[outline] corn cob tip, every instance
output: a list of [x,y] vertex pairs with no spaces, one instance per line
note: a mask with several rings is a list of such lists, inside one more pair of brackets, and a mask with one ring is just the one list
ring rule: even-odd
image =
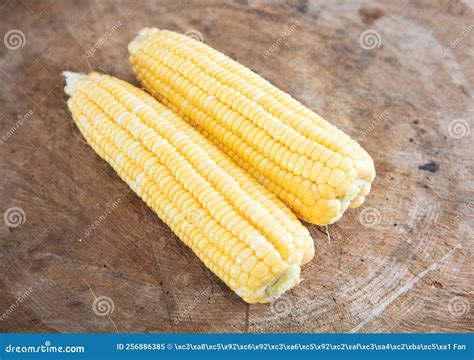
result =
[[277,298],[291,288],[300,283],[300,265],[290,265],[287,269],[281,276],[274,280],[274,282],[269,285],[266,291],[268,295],[270,302]]
[[236,291],[237,295],[241,297],[245,301],[252,304],[257,302],[266,303],[271,302],[275,300],[281,296],[287,291],[295,286],[301,282],[300,273],[301,269],[298,264],[293,264],[288,266],[286,270],[282,274],[277,277],[270,283],[267,286],[263,287],[251,294],[247,293],[243,293],[239,290]]
[[130,54],[134,53],[137,50],[139,42],[140,42],[143,37],[144,36],[139,33],[135,37],[128,45],[128,50]]
[[76,85],[77,81],[83,79],[87,77],[87,74],[67,71],[64,71],[60,74],[65,77],[66,83],[66,85],[64,89],[66,94],[70,96],[72,96],[75,90]]
[[141,41],[151,34],[159,31],[159,29],[155,28],[142,28],[135,37],[128,45],[128,50],[130,54],[132,54],[137,50],[139,49],[139,45]]

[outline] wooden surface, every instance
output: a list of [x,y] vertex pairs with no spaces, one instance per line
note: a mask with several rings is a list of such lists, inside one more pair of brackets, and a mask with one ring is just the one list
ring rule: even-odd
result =
[[[218,2],[13,1],[3,0],[0,4],[0,34],[4,41],[0,49],[0,148],[1,212],[5,214],[0,230],[0,330],[10,332],[465,332],[474,330],[473,239],[474,235],[473,127],[474,31],[472,2],[396,1],[385,2],[335,1],[274,3],[246,1]],[[84,142],[67,111],[60,72],[65,69],[76,71],[101,70],[136,83],[127,62],[127,44],[143,26],[155,26],[193,34],[256,71],[359,140],[375,160],[378,175],[364,207],[348,212],[340,222],[327,229],[309,225],[318,252],[314,260],[303,268],[303,283],[272,305],[248,305],[240,300],[202,264]],[[21,30],[19,43],[5,37],[10,30]]]

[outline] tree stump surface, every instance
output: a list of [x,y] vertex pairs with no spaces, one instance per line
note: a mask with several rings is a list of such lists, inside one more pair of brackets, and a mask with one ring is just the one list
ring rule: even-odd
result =
[[[474,41],[473,8],[471,1],[391,1],[385,2],[350,1],[231,2],[177,1],[57,1],[20,2],[0,0],[0,34],[4,42],[0,47],[0,151],[1,211],[4,216],[0,229],[0,332],[470,332],[474,330],[473,234],[474,226],[474,112],[473,97]],[[302,271],[303,282],[270,305],[247,305],[214,276],[170,230],[85,143],[68,112],[61,71],[102,71],[137,84],[128,62],[127,43],[144,26],[157,26],[200,37],[203,41],[254,70],[360,141],[376,162],[377,177],[365,204],[326,229],[307,224],[315,241],[317,255]]]

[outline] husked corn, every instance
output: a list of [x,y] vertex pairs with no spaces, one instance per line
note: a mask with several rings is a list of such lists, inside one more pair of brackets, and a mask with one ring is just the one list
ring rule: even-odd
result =
[[310,235],[290,210],[275,196],[236,165],[214,145],[180,117],[145,92],[125,82],[111,76],[92,73],[88,75],[65,72],[67,85],[65,89],[70,96],[68,106],[79,129],[92,148],[113,167],[118,174],[201,260],[211,270],[244,300],[250,303],[269,301],[300,282],[300,266],[314,257],[314,246]]
[[357,142],[291,97],[250,70],[201,42],[175,32],[145,27],[129,45],[130,61],[137,77],[144,87],[159,100],[177,112],[212,141],[240,166],[294,210],[300,218],[319,225],[325,225],[337,221],[349,207],[354,208],[360,206],[369,192],[375,173],[373,160]]

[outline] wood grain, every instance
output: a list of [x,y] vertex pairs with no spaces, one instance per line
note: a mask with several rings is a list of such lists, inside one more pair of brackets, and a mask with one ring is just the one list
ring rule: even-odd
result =
[[[0,48],[0,161],[1,211],[6,220],[0,223],[0,331],[7,332],[470,332],[474,330],[473,236],[474,232],[473,129],[474,34],[473,10],[468,1],[309,2],[305,1],[276,2],[132,1],[4,1],[0,1],[0,34],[5,41]],[[359,140],[375,160],[378,175],[365,205],[347,214],[328,230],[308,225],[316,243],[317,257],[303,269],[303,283],[272,305],[247,305],[241,301],[202,264],[84,142],[67,112],[61,70],[86,71],[92,69],[107,72],[136,84],[127,61],[127,44],[143,26],[156,26],[181,32],[198,31],[206,43],[247,65]],[[21,30],[20,43],[6,43],[9,30]],[[375,43],[364,44],[362,34],[375,36]],[[16,208],[19,218],[9,217]]]

